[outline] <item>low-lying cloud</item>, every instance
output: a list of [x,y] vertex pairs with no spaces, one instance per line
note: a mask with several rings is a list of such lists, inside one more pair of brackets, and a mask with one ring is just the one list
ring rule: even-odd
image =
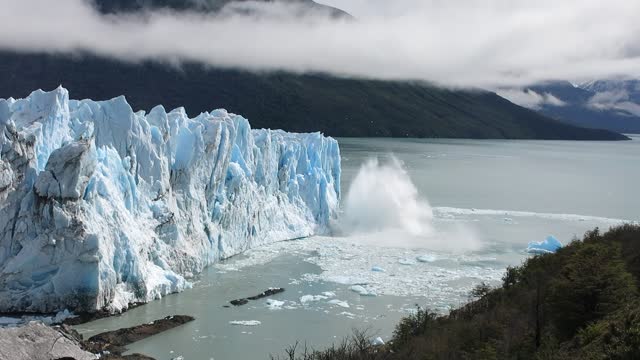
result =
[[[258,70],[284,70],[296,72],[325,72],[337,75],[382,79],[403,79],[424,80],[455,87],[516,87],[548,80],[570,79],[576,81],[617,76],[628,77],[640,74],[640,43],[640,1],[616,0],[536,0],[394,0],[392,7],[379,0],[371,0],[371,8],[361,14],[355,13],[357,20],[338,19],[327,16],[301,14],[293,4],[252,4],[268,9],[269,16],[218,16],[164,11],[126,16],[101,16],[83,0],[21,0],[3,2],[3,19],[0,23],[0,49],[16,51],[68,53],[87,52],[128,61],[154,60],[171,62],[196,61],[214,66]],[[332,0],[334,5],[359,3],[364,0]]]
[[512,102],[521,106],[536,110],[538,110],[545,106],[564,106],[567,104],[562,100],[550,93],[539,93],[529,89],[500,89],[495,92],[502,97],[507,99]]
[[588,102],[588,107],[598,110],[613,110],[620,113],[640,117],[640,104],[631,101],[629,94],[626,90],[617,90],[615,91],[608,91],[596,93]]

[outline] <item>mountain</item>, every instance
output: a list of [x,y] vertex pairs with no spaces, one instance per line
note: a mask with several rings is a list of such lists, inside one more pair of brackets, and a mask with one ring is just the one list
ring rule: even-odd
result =
[[0,53],[0,97],[27,96],[34,88],[52,89],[62,84],[79,98],[108,99],[124,94],[135,109],[148,110],[158,104],[163,104],[169,108],[184,106],[192,116],[218,107],[247,116],[256,128],[277,128],[298,132],[320,131],[332,136],[359,137],[423,137],[601,140],[619,140],[627,137],[608,131],[582,128],[560,123],[514,104],[490,92],[478,90],[468,91],[442,89],[420,83],[365,80],[338,78],[320,74],[299,75],[288,73],[256,73],[211,68],[200,64],[184,63],[179,68],[155,62],[127,63],[89,55],[19,54],[5,51]]
[[[246,7],[242,7],[243,3],[250,8],[259,3],[272,3],[277,2],[274,0],[91,0],[94,7],[100,12],[104,14],[112,14],[136,12],[146,10],[150,10],[167,9],[175,11],[192,11],[214,13],[222,12],[225,7],[239,5],[230,11],[248,11]],[[312,0],[276,0],[280,3],[291,5],[296,5],[307,14],[326,15],[343,18],[352,18],[351,15],[339,9],[325,5],[319,4]]]
[[[640,133],[640,81],[610,81],[596,81],[581,85],[575,85],[568,82],[554,82],[530,87],[523,92],[531,97],[537,96],[540,101],[529,104],[532,108],[547,116],[569,124],[592,128],[600,128],[623,133]],[[518,103],[518,99],[507,97]]]
[[[630,80],[598,80],[585,83],[578,85],[584,89],[596,93],[624,93],[628,100],[636,104],[640,104],[640,79],[632,79]],[[639,117],[640,115],[635,109],[632,113]]]
[[[339,78],[321,74],[253,73],[238,70],[218,69],[194,63],[184,63],[176,67],[157,62],[127,63],[86,54],[60,55],[0,51],[0,97],[25,96],[37,88],[52,89],[61,84],[81,98],[106,99],[125,94],[134,108],[148,110],[159,103],[169,107],[184,106],[192,114],[221,107],[248,117],[255,127],[276,128],[299,132],[320,131],[333,136],[373,136],[418,137],[609,140],[625,139],[625,137],[608,131],[579,128],[557,122],[508,102],[493,93],[480,90],[449,90],[414,82],[392,82]],[[261,0],[257,1],[207,0],[88,0],[98,11],[109,16],[162,9],[174,11],[206,12],[218,16],[227,16],[229,12],[256,15],[265,9],[264,5],[276,2],[291,5],[296,15],[321,13],[350,18],[349,14],[334,8],[318,4],[311,0]],[[265,11],[264,16],[273,16],[273,12]]]

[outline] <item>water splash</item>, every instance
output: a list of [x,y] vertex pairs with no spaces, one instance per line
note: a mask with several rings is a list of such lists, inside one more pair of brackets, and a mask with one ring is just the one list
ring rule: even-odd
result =
[[478,243],[472,231],[464,225],[448,223],[437,230],[434,226],[433,210],[426,198],[420,194],[407,171],[396,157],[392,156],[387,160],[369,159],[361,167],[350,185],[342,207],[342,214],[333,228],[335,235],[348,237],[350,241],[376,246],[423,248],[435,250],[471,250],[477,248]]
[[418,190],[399,160],[393,156],[388,162],[382,163],[377,159],[370,159],[363,164],[350,186],[343,207],[343,215],[340,221],[340,229],[347,234],[358,234],[376,232],[387,230],[401,230],[413,236],[429,236],[433,231],[431,224],[433,216],[432,210],[426,199],[420,198]]

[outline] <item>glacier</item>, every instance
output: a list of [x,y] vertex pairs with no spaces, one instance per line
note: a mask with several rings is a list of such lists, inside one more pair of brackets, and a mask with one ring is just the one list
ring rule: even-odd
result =
[[337,141],[319,133],[293,134],[278,130],[252,130],[247,119],[220,109],[190,119],[183,107],[168,112],[160,105],[147,112],[134,112],[123,96],[106,101],[70,100],[68,91],[60,87],[52,92],[36,91],[23,99],[0,99],[0,312],[54,312],[64,309],[89,312],[105,309],[116,313],[137,302],[147,302],[189,287],[191,279],[209,265],[262,244],[326,233],[337,212],[340,195],[340,154]]

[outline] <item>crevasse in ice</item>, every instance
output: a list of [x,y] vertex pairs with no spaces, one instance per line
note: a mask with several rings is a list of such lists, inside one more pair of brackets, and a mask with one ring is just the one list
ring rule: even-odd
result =
[[303,237],[327,231],[330,220],[336,216],[340,191],[340,158],[337,141],[319,134],[292,134],[281,131],[251,129],[247,120],[220,109],[190,119],[182,107],[167,113],[161,105],[148,112],[134,112],[123,96],[108,101],[70,100],[67,90],[59,88],[51,92],[35,91],[28,98],[0,100],[0,310],[46,312],[67,308],[79,311],[91,311],[104,308],[117,312],[134,302],[149,301],[190,286],[189,279],[209,264],[264,243]]

